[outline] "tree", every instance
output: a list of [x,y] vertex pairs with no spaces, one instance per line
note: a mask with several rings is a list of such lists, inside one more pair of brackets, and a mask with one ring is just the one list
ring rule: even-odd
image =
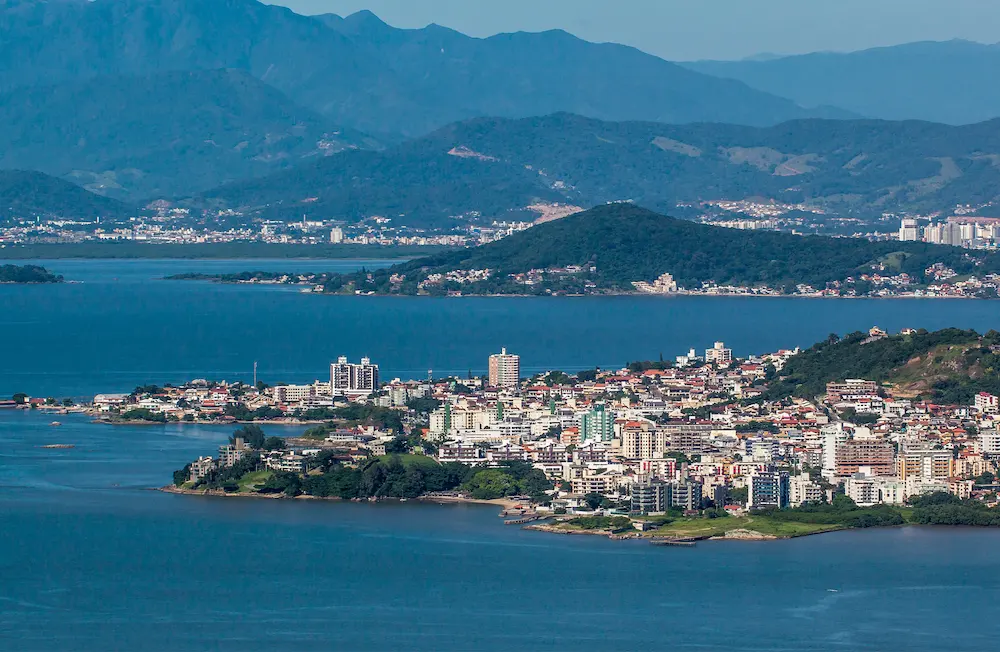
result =
[[24,393],[15,393],[12,398],[15,404],[19,405],[23,405],[28,402],[29,396]]
[[602,504],[606,498],[602,494],[593,492],[585,495],[584,500],[588,506],[591,510],[595,510],[599,508]]
[[190,476],[191,465],[189,464],[182,469],[173,472],[173,479],[174,485],[179,487],[185,483],[189,480]]
[[278,451],[286,449],[286,443],[284,439],[276,436],[272,436],[265,439],[262,446],[263,449],[269,451]]
[[242,438],[247,444],[253,448],[260,449],[264,446],[266,436],[263,430],[258,426],[254,424],[247,424],[236,430],[234,432],[230,439],[230,443],[235,443],[235,439]]
[[385,444],[385,450],[387,454],[404,454],[409,453],[411,448],[410,443],[407,437],[403,435],[398,435]]
[[511,475],[497,469],[489,469],[476,472],[463,487],[476,499],[496,499],[512,494],[517,488],[516,482]]

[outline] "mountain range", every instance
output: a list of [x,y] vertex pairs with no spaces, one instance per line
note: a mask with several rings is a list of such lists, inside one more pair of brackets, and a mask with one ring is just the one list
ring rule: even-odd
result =
[[766,198],[788,203],[806,202],[833,213],[875,216],[893,209],[945,209],[960,203],[983,203],[1000,199],[1000,120],[958,127],[922,122],[802,120],[765,128],[712,124],[673,125],[641,122],[606,122],[564,113],[518,120],[485,118],[462,122],[380,152],[346,152],[264,178],[230,184],[204,193],[195,203],[255,210],[271,218],[297,219],[304,215],[352,220],[372,215],[390,216],[397,223],[419,226],[446,224],[451,218],[477,211],[489,218],[503,217],[537,202],[559,202],[588,207],[608,202],[630,201],[670,213],[678,204],[723,199]]
[[294,104],[278,91],[240,70],[196,70],[158,73],[137,77],[100,77],[60,85],[23,88],[0,94],[0,168],[34,169],[71,180],[97,193],[124,198],[168,196],[201,191],[230,181],[264,175],[311,158],[359,147],[379,147],[379,142],[353,130],[335,127],[326,118]]
[[417,30],[395,29],[366,11],[344,18],[333,16],[310,17],[254,0],[19,0],[0,9],[0,34],[5,45],[0,55],[0,89],[5,90],[44,83],[51,85],[104,76],[143,76],[168,71],[230,68],[243,70],[281,91],[294,102],[329,118],[333,123],[375,134],[420,135],[451,122],[489,114],[514,118],[565,110],[609,120],[641,119],[672,122],[705,121],[770,124],[797,117],[848,115],[836,109],[807,110],[786,99],[751,89],[742,83],[698,73],[627,46],[589,43],[561,31],[503,34],[479,40],[436,25]]
[[917,119],[954,124],[968,124],[987,120],[1000,116],[1000,87],[995,83],[1000,66],[1000,44],[989,45],[960,40],[941,42],[919,42],[847,53],[824,52],[793,56],[737,61],[701,61],[682,64],[692,70],[744,82],[757,89],[789,98],[804,106],[834,105],[868,117],[894,120]]

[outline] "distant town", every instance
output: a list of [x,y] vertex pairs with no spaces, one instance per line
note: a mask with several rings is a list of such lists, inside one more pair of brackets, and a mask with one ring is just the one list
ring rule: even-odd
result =
[[[174,475],[177,492],[366,498],[498,499],[523,522],[551,519],[531,527],[559,532],[580,530],[614,534],[652,532],[682,540],[716,536],[768,538],[850,527],[913,523],[912,505],[928,500],[925,511],[947,500],[989,508],[997,506],[1000,404],[997,394],[978,391],[968,403],[947,404],[915,399],[912,389],[858,377],[828,382],[819,397],[775,396],[770,389],[800,352],[798,348],[738,359],[722,341],[702,351],[691,350],[667,360],[636,362],[615,370],[594,369],[571,374],[555,371],[522,378],[519,356],[504,349],[488,358],[486,376],[382,380],[378,364],[367,358],[353,363],[343,356],[331,364],[328,377],[303,385],[250,384],[195,380],[180,386],[138,387],[131,393],[99,394],[85,407],[19,395],[6,405],[56,410],[80,410],[109,423],[244,423],[216,455],[199,457]],[[405,461],[396,471],[402,475],[424,463],[459,474],[450,481],[422,484],[427,468],[402,484],[389,483],[391,458]],[[854,347],[934,336],[909,329],[895,336],[873,327]],[[268,423],[308,424],[310,428],[299,438],[264,437]],[[377,466],[382,476],[368,488],[360,478]],[[803,519],[786,515],[812,513],[821,504],[832,510]],[[336,473],[337,490],[321,481]]]

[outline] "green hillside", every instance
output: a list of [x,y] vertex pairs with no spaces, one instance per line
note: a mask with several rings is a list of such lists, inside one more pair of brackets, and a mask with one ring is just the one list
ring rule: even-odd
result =
[[1000,262],[994,254],[980,254],[979,260],[968,258],[964,249],[919,243],[875,242],[852,238],[837,238],[721,228],[671,218],[627,203],[603,206],[531,228],[490,244],[415,260],[391,269],[418,278],[454,270],[495,269],[492,279],[481,284],[465,284],[463,292],[505,292],[506,274],[573,265],[596,268],[596,272],[587,275],[600,289],[631,290],[633,281],[650,281],[664,273],[670,273],[682,287],[695,288],[704,282],[780,288],[803,283],[822,288],[825,284],[870,270],[873,265],[883,262],[890,273],[905,272],[921,280],[928,265],[941,261],[961,272],[996,270]]
[[826,384],[851,378],[861,378],[889,384],[896,395],[923,398],[945,403],[969,403],[977,392],[1000,393],[1000,355],[990,348],[1000,344],[1000,333],[991,331],[985,335],[958,329],[945,329],[933,332],[921,331],[908,335],[895,335],[869,342],[867,333],[852,333],[840,338],[834,335],[791,358],[781,372],[780,379],[769,387],[768,396],[775,399],[790,396],[811,398],[825,393]]

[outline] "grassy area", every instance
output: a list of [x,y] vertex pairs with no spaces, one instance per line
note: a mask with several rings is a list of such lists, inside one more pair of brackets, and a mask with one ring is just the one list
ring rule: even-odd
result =
[[272,475],[272,471],[257,471],[245,475],[239,479],[238,484],[240,493],[249,493],[255,490],[259,485],[263,485]]
[[319,259],[379,259],[414,258],[447,251],[451,248],[430,246],[395,246],[338,244],[311,245],[244,242],[191,244],[177,244],[126,242],[87,242],[81,243],[12,245],[0,248],[0,260],[53,259],[77,258],[94,259],[298,259],[306,258]]

